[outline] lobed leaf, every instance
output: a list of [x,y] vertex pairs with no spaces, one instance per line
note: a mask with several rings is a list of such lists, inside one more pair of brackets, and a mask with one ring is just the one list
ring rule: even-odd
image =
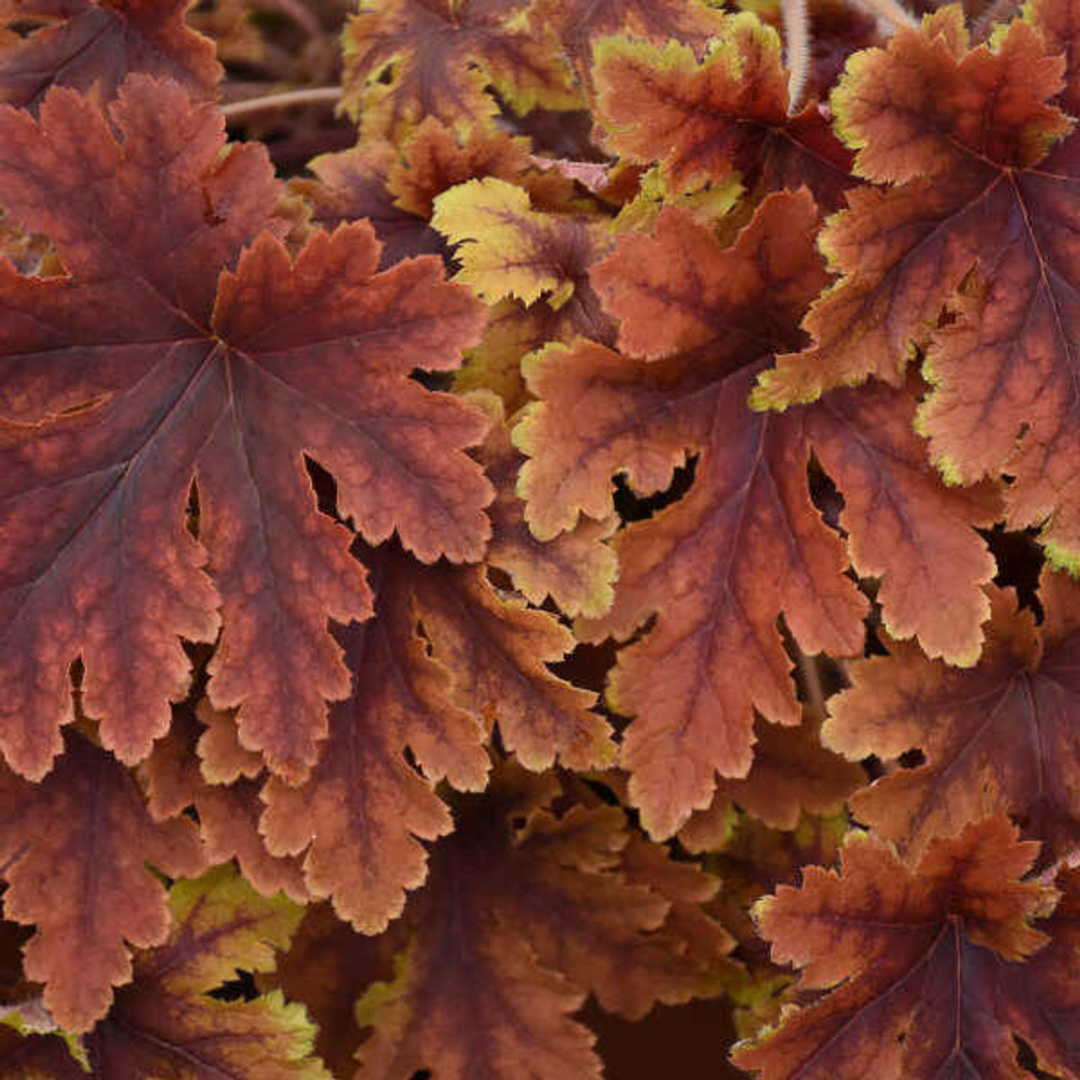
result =
[[[0,746],[12,767],[38,779],[60,747],[57,728],[70,718],[68,664],[82,656],[86,712],[101,719],[102,742],[129,764],[142,760],[169,725],[169,701],[184,697],[191,672],[177,637],[210,642],[225,625],[212,665],[210,699],[217,708],[238,707],[241,742],[294,782],[309,773],[326,733],[326,701],[348,693],[348,677],[325,621],[368,617],[372,602],[363,567],[348,555],[349,533],[317,512],[303,457],[309,453],[335,475],[340,510],[374,543],[396,533],[423,560],[477,558],[486,544],[491,487],[463,451],[484,435],[484,416],[456,398],[429,392],[410,377],[414,368],[452,369],[480,331],[483,309],[464,289],[445,283],[436,259],[417,259],[378,274],[379,244],[365,223],[313,235],[293,261],[275,236],[270,211],[276,190],[264,152],[241,146],[220,157],[223,124],[210,107],[192,104],[177,85],[134,77],[111,109],[119,140],[97,108],[69,91],[53,90],[36,125],[24,112],[0,111],[0,199],[28,225],[56,237],[70,277],[23,278],[0,265],[0,305],[11,311],[0,347],[0,431],[3,580],[0,586],[0,674],[12,689],[0,707]],[[187,531],[183,518],[194,477],[198,492],[198,540]],[[258,662],[267,646],[280,658],[272,668]]]

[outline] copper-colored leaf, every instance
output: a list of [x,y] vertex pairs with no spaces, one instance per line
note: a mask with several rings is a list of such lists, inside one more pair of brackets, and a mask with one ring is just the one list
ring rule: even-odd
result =
[[[419,635],[407,580],[409,560],[389,544],[369,556],[378,603],[376,617],[336,632],[353,676],[352,696],[330,708],[330,735],[321,759],[304,785],[294,788],[273,777],[262,794],[267,806],[260,827],[274,855],[304,854],[304,880],[313,897],[331,897],[337,914],[365,933],[379,933],[403,908],[406,890],[418,887],[427,875],[427,852],[418,839],[432,840],[452,830],[449,810],[433,791],[434,781],[446,776],[457,788],[480,789],[486,782],[487,757],[482,748],[483,729],[478,720],[452,701],[450,672],[431,656]],[[408,747],[423,771],[413,768],[404,756]]]
[[795,118],[788,115],[787,76],[782,67],[779,35],[748,12],[726,17],[700,63],[690,47],[673,40],[661,47],[620,37],[603,40],[597,48],[593,77],[598,89],[597,119],[603,131],[604,146],[638,164],[659,161],[665,184],[673,194],[723,181],[736,169],[750,187],[767,191],[806,184],[824,207],[838,207],[842,192],[856,181],[850,176],[850,156],[833,135],[815,102]]
[[[959,6],[940,10],[920,30],[900,30],[887,48],[855,54],[832,101],[840,129],[857,154],[857,172],[888,187],[850,192],[850,209],[831,220],[821,244],[843,279],[818,301],[805,323],[816,343],[804,352],[780,358],[776,369],[765,374],[753,400],[760,407],[782,407],[873,375],[899,383],[913,343],[931,341],[924,373],[935,386],[920,412],[919,429],[930,438],[930,455],[950,482],[967,484],[1002,472],[1016,478],[1006,496],[1008,519],[1016,527],[1039,525],[1051,559],[1073,569],[1080,565],[1080,480],[1073,464],[1080,453],[1080,406],[1074,383],[1077,351],[1076,218],[1080,141],[1074,134],[1051,151],[1052,142],[1071,131],[1073,123],[1057,106],[1064,81],[1076,80],[1053,29],[1044,43],[1039,28],[1069,26],[1068,62],[1075,67],[1077,23],[1068,0],[1039,0],[989,46],[969,50]],[[959,317],[938,329],[943,304],[952,304]]]
[[1019,881],[1036,856],[1037,844],[1017,841],[1007,821],[999,816],[968,825],[957,838],[932,844],[916,870],[908,869],[884,843],[872,837],[849,841],[843,852],[841,872],[806,868],[800,888],[785,886],[754,907],[760,933],[772,943],[773,960],[802,967],[801,990],[832,990],[818,1002],[787,1013],[777,1029],[735,1049],[734,1061],[768,1080],[797,1076],[810,1080],[854,1080],[866,1076],[867,1062],[882,1077],[922,1077],[948,1074],[1020,1078],[1011,1018],[1000,1015],[987,968],[1013,968],[1023,980],[1027,959],[1048,943],[1046,935],[1029,925],[1033,917],[1047,914],[1058,894],[1039,883]]
[[872,753],[890,761],[915,748],[926,756],[923,764],[891,773],[851,799],[854,815],[897,843],[909,858],[918,859],[934,836],[955,834],[969,820],[1004,811],[1023,823],[1027,835],[1046,841],[1045,860],[1066,854],[1080,839],[1080,791],[1076,778],[1080,762],[1080,686],[1077,680],[1077,656],[1080,651],[1080,587],[1064,575],[1044,573],[1040,592],[1047,619],[1038,628],[1030,611],[1018,611],[1013,592],[992,589],[993,616],[983,659],[971,671],[960,671],[929,660],[910,645],[889,642],[890,655],[852,664],[849,670],[854,686],[829,702],[832,715],[823,732],[826,743],[854,760]]
[[[540,105],[550,108],[572,108],[577,100],[551,35],[530,34],[520,25],[528,0],[508,0],[494,4],[487,0],[374,0],[350,20],[345,32],[345,105],[368,125],[374,114],[383,114],[378,123],[394,133],[431,115],[452,126],[487,119],[496,112],[496,100],[484,90],[491,85],[520,114]],[[384,84],[379,78],[389,71],[389,80]]]
[[262,898],[225,866],[195,881],[177,883],[169,892],[169,907],[173,925],[168,942],[136,956],[133,983],[119,992],[109,1016],[86,1038],[93,1080],[153,1080],[165,1076],[182,1080],[330,1080],[330,1073],[311,1052],[314,1030],[301,1005],[286,1003],[278,990],[246,1002],[221,1002],[207,995],[221,983],[234,977],[237,969],[259,972],[274,968],[275,951],[286,948],[304,910],[284,898]]
[[676,39],[694,47],[699,53],[722,26],[722,15],[703,0],[537,0],[530,12],[531,24],[536,27],[554,28],[580,82],[591,89],[591,73],[595,43],[614,33],[661,45],[669,39]]
[[519,480],[533,533],[545,540],[574,525],[581,512],[601,521],[612,512],[611,475],[625,471],[636,493],[648,495],[666,487],[688,453],[700,454],[690,492],[675,505],[620,532],[616,542],[620,571],[612,613],[578,628],[587,639],[626,638],[655,613],[655,628],[621,652],[608,700],[620,712],[638,714],[625,736],[622,761],[632,774],[631,790],[647,827],[655,836],[667,836],[712,799],[716,775],[743,777],[750,768],[754,709],[773,722],[797,724],[799,713],[776,620],[781,612],[805,650],[849,654],[862,650],[864,601],[843,573],[846,561],[841,540],[824,525],[810,500],[805,471],[810,452],[799,419],[761,422],[745,405],[752,379],[775,350],[794,340],[804,307],[826,281],[810,239],[817,211],[806,192],[770,196],[730,249],[685,212],[665,210],[652,237],[629,236],[592,274],[611,311],[624,317],[619,340],[625,350],[657,360],[635,362],[589,342],[543,350],[525,365],[530,387],[543,400],[529,409],[514,438],[529,457]]
[[[264,808],[259,793],[262,785],[256,778],[262,771],[262,759],[239,748],[234,717],[217,713],[204,701],[199,715],[212,721],[209,731],[201,726],[187,706],[177,706],[169,733],[156,744],[150,756],[138,769],[147,787],[150,811],[159,821],[178,816],[188,805],[195,807],[208,862],[221,863],[235,857],[246,880],[265,896],[281,891],[300,903],[308,898],[298,860],[270,855],[257,827]],[[206,782],[195,749],[212,736],[219,767],[223,759],[222,747],[230,744],[233,760],[254,759],[257,766],[251,776],[233,775],[222,781]]]
[[[13,420],[0,425],[0,675],[7,689],[0,705],[0,745],[9,763],[27,776],[43,776],[59,748],[58,727],[71,717],[68,665],[79,655],[85,666],[83,706],[100,724],[102,742],[129,764],[141,760],[169,725],[169,701],[184,697],[191,672],[177,637],[210,642],[225,624],[211,667],[210,699],[217,708],[238,707],[241,742],[294,781],[308,773],[326,733],[326,701],[348,693],[348,675],[325,622],[367,617],[371,599],[363,567],[348,555],[349,533],[317,511],[303,456],[308,453],[334,474],[340,511],[373,543],[395,532],[422,559],[476,559],[487,541],[490,486],[463,450],[481,440],[486,424],[482,414],[449,395],[431,393],[410,377],[414,368],[451,369],[479,333],[484,310],[463,288],[445,283],[437,259],[417,259],[378,274],[379,244],[366,223],[313,234],[294,262],[274,235],[270,211],[277,191],[264,152],[252,146],[222,150],[222,122],[211,107],[192,104],[178,86],[135,76],[110,110],[119,140],[98,108],[67,90],[51,90],[39,127],[24,113],[0,110],[0,199],[24,224],[54,236],[71,277],[22,278],[0,262],[0,414]],[[183,520],[193,476],[198,478],[199,530],[196,542]],[[277,662],[260,663],[269,645]]]
[[[222,70],[215,57],[214,42],[186,26],[183,16],[191,0],[66,0],[60,5],[51,0],[4,0],[0,5],[0,102],[37,110],[50,86],[68,86],[83,92],[95,92],[101,100],[113,99],[128,73],[139,73],[178,80],[195,99],[213,99]],[[5,27],[28,20],[44,24],[24,37]]]
[[[682,1001],[701,989],[704,970],[723,960],[728,943],[722,932],[696,937],[668,922],[674,903],[691,904],[710,895],[716,885],[693,868],[668,866],[661,854],[636,855],[621,872],[628,834],[619,808],[575,805],[557,817],[547,808],[559,789],[551,776],[535,777],[509,763],[501,767],[487,794],[458,802],[458,830],[433,851],[430,887],[414,901],[414,935],[395,981],[372,989],[358,1008],[375,1032],[361,1048],[359,1079],[409,1080],[416,1069],[427,1067],[446,1080],[463,1080],[484,1075],[503,1080],[531,1073],[540,1080],[600,1077],[599,1063],[590,1050],[591,1036],[568,1016],[591,989],[604,1007],[640,1017],[655,1000]],[[700,946],[696,953],[687,947],[692,939]],[[630,883],[635,874],[650,884]]]
[[161,943],[168,932],[168,913],[162,888],[145,863],[173,876],[193,876],[206,865],[194,823],[183,818],[159,823],[152,820],[134,778],[110,755],[76,734],[69,734],[64,757],[41,784],[31,784],[0,765],[0,863],[9,887],[3,898],[6,917],[38,928],[24,949],[26,976],[45,985],[45,1004],[61,1027],[77,1032],[87,1031],[109,1008],[114,988],[131,980],[129,945],[144,948]]

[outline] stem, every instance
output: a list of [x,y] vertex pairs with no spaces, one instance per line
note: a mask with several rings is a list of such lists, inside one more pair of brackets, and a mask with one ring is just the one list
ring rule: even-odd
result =
[[919,28],[921,21],[896,0],[859,0],[863,7],[890,26],[893,32],[903,28]]
[[278,93],[231,103],[222,107],[221,112],[228,119],[254,112],[299,104],[322,103],[333,103],[338,101],[342,95],[342,87],[322,87]]
[[788,93],[788,115],[794,115],[798,111],[805,85],[809,65],[810,47],[809,21],[806,0],[781,0],[781,6],[785,43],[785,63],[789,70]]
[[809,656],[799,648],[798,652],[797,663],[807,703],[816,714],[823,718],[827,715],[824,695],[817,663],[813,657]]

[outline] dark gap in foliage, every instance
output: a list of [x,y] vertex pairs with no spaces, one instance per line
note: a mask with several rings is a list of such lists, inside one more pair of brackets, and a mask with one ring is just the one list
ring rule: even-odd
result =
[[185,509],[185,524],[188,532],[194,539],[199,540],[200,524],[200,499],[197,481],[193,479],[189,488],[188,499]]
[[236,969],[236,978],[224,982],[219,986],[208,993],[210,997],[224,1002],[237,1001],[252,1001],[260,996],[252,973],[241,969]]
[[1026,1041],[1014,1033],[1013,1038],[1017,1047],[1016,1064],[1040,1080],[1054,1080],[1054,1076],[1038,1068],[1038,1059],[1034,1051]]
[[914,748],[902,753],[898,759],[899,766],[903,769],[913,769],[925,764],[926,760],[925,752],[918,748]]
[[304,454],[304,461],[306,469],[317,499],[317,507],[320,512],[340,523],[344,523],[337,506],[337,484],[335,478],[315,460]]
[[1017,531],[1008,531],[1001,525],[995,525],[992,529],[979,529],[998,565],[998,573],[993,582],[1000,587],[1010,587],[1015,588],[1020,606],[1034,611],[1038,622],[1042,621],[1044,613],[1037,593],[1039,580],[1045,560],[1044,552],[1037,540],[1038,530],[1034,528]]
[[606,686],[608,674],[614,665],[619,648],[614,639],[608,638],[597,644],[580,643],[560,662],[548,665],[550,669],[556,676],[582,688],[601,694]]
[[486,568],[486,576],[489,583],[493,588],[502,592],[514,592],[514,586],[511,576],[504,570],[489,564]]
[[624,475],[619,474],[612,478],[615,487],[614,504],[616,510],[624,522],[646,520],[684,496],[693,482],[699,455],[691,455],[684,464],[675,469],[672,482],[667,489],[647,497],[640,497],[634,494]]
[[602,782],[591,779],[584,779],[582,783],[607,805],[612,806],[619,806],[620,803],[618,798],[611,788]]
[[402,750],[402,757],[413,771],[418,775],[423,777],[424,773],[419,765],[411,748],[407,746]]
[[839,518],[845,506],[845,500],[832,479],[825,471],[814,453],[807,462],[807,477],[812,502],[824,521],[832,528],[846,536],[846,531],[840,527]]

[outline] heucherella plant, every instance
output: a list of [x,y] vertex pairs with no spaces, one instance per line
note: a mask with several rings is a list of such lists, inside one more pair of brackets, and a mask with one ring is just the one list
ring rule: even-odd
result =
[[1080,114],[1080,0],[951,4],[916,14],[889,0],[389,0],[23,0],[0,12],[0,1080],[631,1080],[668,1074],[777,1080],[1080,1077]]

